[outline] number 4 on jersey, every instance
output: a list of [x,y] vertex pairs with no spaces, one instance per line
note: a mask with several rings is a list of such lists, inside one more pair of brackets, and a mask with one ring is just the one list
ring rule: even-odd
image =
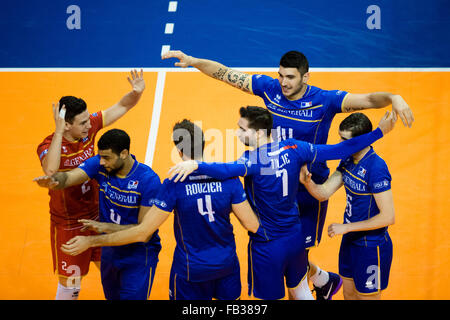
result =
[[215,213],[212,209],[212,203],[210,194],[205,196],[206,211],[203,210],[203,199],[201,198],[197,199],[198,209],[199,213],[203,216],[208,214],[209,222],[213,222],[215,221],[214,217],[214,213]]

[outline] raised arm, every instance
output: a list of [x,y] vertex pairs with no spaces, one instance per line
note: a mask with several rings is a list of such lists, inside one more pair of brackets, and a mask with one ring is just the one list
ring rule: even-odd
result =
[[85,171],[79,168],[76,168],[69,171],[63,172],[58,172],[50,176],[43,176],[32,179],[41,187],[56,190],[63,189],[71,186],[80,184],[90,179],[88,175],[87,175]]
[[397,119],[395,113],[387,111],[380,121],[377,129],[369,133],[358,136],[344,141],[334,145],[315,145],[316,151],[315,158],[311,161],[325,162],[323,161],[332,160],[343,159],[363,149],[382,137],[393,129]]
[[308,170],[306,164],[302,166],[300,174],[300,182],[303,183],[305,187],[311,195],[315,198],[320,201],[325,201],[331,197],[343,184],[342,174],[338,171],[336,171],[322,184],[317,184],[311,179],[312,175]]
[[380,213],[367,220],[351,223],[344,224],[340,224],[334,223],[329,225],[328,229],[328,233],[331,238],[335,235],[344,234],[349,232],[360,231],[364,231],[377,229],[391,225],[395,223],[395,214],[394,210],[392,190],[388,190],[383,192],[374,194],[375,201],[380,211]]
[[60,165],[61,147],[65,126],[65,114],[66,110],[64,105],[60,108],[59,102],[55,104],[52,104],[53,116],[55,123],[55,131],[50,145],[47,153],[42,161],[42,166],[44,173],[48,176],[55,174],[58,170]]
[[184,68],[191,66],[197,69],[206,75],[222,81],[247,93],[252,93],[251,86],[251,75],[227,67],[218,62],[210,60],[197,58],[187,55],[181,51],[178,50],[170,51],[162,55],[162,59],[176,58],[180,61],[173,65]]
[[141,69],[139,74],[135,69],[130,72],[131,78],[127,77],[128,82],[132,85],[132,90],[122,97],[120,101],[114,105],[107,109],[103,111],[103,120],[105,126],[109,126],[120,118],[132,108],[137,104],[140,99],[145,88],[145,82],[143,76],[143,69]]
[[141,223],[130,228],[108,234],[92,236],[77,236],[71,239],[61,247],[62,251],[70,255],[78,255],[91,247],[110,246],[119,246],[136,242],[146,242],[168,217],[170,213],[160,209],[155,206],[154,205],[144,217]]
[[396,95],[386,92],[373,92],[375,93],[361,94],[353,94],[349,93],[345,98],[342,109],[343,112],[351,112],[359,110],[370,109],[374,109],[383,108],[391,104],[392,104],[392,110],[395,114],[399,116],[405,126],[411,127],[414,120],[413,113],[409,106],[404,99],[400,95]]
[[260,225],[257,217],[247,200],[244,201],[238,204],[232,204],[232,210],[244,228],[248,230],[253,233],[256,233]]

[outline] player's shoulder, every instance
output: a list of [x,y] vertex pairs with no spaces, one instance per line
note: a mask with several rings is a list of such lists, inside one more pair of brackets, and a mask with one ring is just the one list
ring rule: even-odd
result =
[[310,86],[310,88],[308,92],[307,91],[307,96],[317,96],[324,97],[335,96],[339,96],[347,94],[347,92],[345,91],[333,89],[332,90],[320,88],[315,86]]
[[370,164],[372,170],[383,169],[387,169],[388,167],[386,161],[374,151],[372,151],[372,153],[368,159],[367,159],[369,164]]
[[39,144],[37,148],[38,150],[44,146],[49,145],[51,144],[54,134],[55,133],[53,133],[49,135],[44,138]]
[[157,173],[149,166],[144,163],[140,162],[138,162],[138,166],[136,169],[137,172],[136,173],[143,179],[149,181],[156,180],[160,181],[160,179]]

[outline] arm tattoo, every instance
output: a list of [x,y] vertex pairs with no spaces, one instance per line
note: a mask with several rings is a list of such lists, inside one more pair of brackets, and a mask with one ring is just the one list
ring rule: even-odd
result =
[[224,77],[226,73],[228,70],[228,68],[219,68],[217,71],[212,74],[213,77],[220,80],[224,80]]
[[238,71],[230,70],[228,74],[227,73],[228,82],[239,89],[246,91],[249,91],[249,81],[244,88],[245,81],[249,78],[249,75]]
[[237,80],[238,82],[239,75],[236,71],[230,70],[230,71],[227,76],[228,77],[228,81],[233,84],[236,84]]
[[344,107],[343,110],[345,112],[350,112],[357,111],[365,109],[365,108],[361,106],[356,106],[352,107],[346,106],[348,107]]

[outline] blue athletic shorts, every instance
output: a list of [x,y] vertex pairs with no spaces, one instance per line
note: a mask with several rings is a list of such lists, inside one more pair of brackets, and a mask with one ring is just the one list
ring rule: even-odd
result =
[[170,275],[169,292],[169,296],[170,300],[211,300],[214,298],[220,300],[236,300],[240,298],[241,294],[241,289],[240,269],[238,268],[231,274],[221,278],[205,281],[189,281],[179,274],[175,273],[172,268]]
[[296,288],[307,273],[307,255],[302,240],[302,235],[299,231],[298,233],[266,242],[262,242],[250,240],[248,247],[248,280],[249,296],[253,296],[260,299],[271,300],[282,299],[285,295],[285,279],[287,288]]
[[[134,259],[126,263],[120,262],[122,261],[101,260],[101,279],[104,293],[107,300],[147,300],[150,294],[154,278],[156,267],[158,262],[157,253],[145,256],[141,259]],[[109,248],[104,246],[102,253]]]
[[393,251],[392,240],[388,236],[384,242],[371,246],[357,245],[349,241],[342,240],[339,255],[339,274],[344,278],[348,278],[353,280],[357,291],[362,294],[373,294],[378,293],[382,290],[386,289],[388,285],[390,269],[392,261]]
[[320,243],[328,206],[328,200],[321,202],[316,199],[306,190],[302,184],[299,186],[299,190],[297,194],[297,199],[299,206],[300,216],[302,225],[303,239],[304,248],[308,248],[316,246]]

